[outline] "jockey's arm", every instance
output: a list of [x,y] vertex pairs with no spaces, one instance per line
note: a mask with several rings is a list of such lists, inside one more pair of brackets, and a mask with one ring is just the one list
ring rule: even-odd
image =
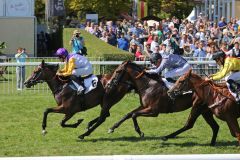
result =
[[160,66],[155,69],[151,69],[146,71],[146,72],[151,74],[152,73],[157,73],[158,74],[162,72],[166,67],[167,62],[166,64],[167,59],[163,58],[161,64],[159,65]]
[[226,52],[224,53],[229,56],[232,55],[233,51],[232,49]]
[[225,77],[231,70],[231,64],[227,61],[225,61],[224,67],[218,72],[212,75],[211,78],[213,80],[219,80]]
[[65,65],[66,68],[63,69],[66,69],[62,71],[64,72],[60,72],[60,74],[58,75],[64,76],[68,76],[72,75],[72,71],[74,70],[75,66],[75,59],[74,58],[70,58],[68,64]]

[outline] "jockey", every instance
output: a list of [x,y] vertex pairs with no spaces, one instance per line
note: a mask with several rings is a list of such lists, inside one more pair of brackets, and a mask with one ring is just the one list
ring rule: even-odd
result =
[[175,83],[175,80],[172,79],[175,77],[177,77],[182,75],[186,73],[191,67],[186,60],[179,55],[174,54],[164,55],[162,58],[161,54],[157,53],[152,53],[150,60],[155,66],[155,68],[148,70],[146,70],[147,73],[154,74],[161,74],[161,73],[164,69],[168,69],[164,76],[169,82]]
[[[239,87],[240,89],[239,84],[238,84],[235,82],[240,80],[240,59],[235,57],[229,57],[223,52],[218,52],[212,55],[214,56],[212,57],[216,62],[218,65],[222,67],[219,72],[216,73],[212,75],[210,75],[210,79],[213,80],[219,80],[225,77],[225,80],[227,84],[227,86],[230,92],[235,98],[238,104],[240,102],[239,93],[240,95]],[[208,80],[208,78],[205,79]]]
[[77,93],[78,95],[84,93],[85,87],[84,89],[84,84],[79,85],[80,81],[79,77],[80,78],[82,78],[87,77],[93,74],[93,69],[91,64],[86,57],[83,56],[75,53],[69,54],[67,50],[64,48],[59,48],[56,53],[56,56],[58,56],[61,62],[65,62],[65,65],[63,69],[57,72],[57,75],[66,77],[70,75],[70,79],[74,82],[73,83],[78,89],[77,88]]

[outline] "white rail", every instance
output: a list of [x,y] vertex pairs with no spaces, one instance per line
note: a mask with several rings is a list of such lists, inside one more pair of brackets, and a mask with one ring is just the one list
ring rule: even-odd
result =
[[[3,62],[5,63],[0,63],[0,94],[6,94],[19,92],[23,93],[23,91],[40,92],[50,92],[48,87],[46,83],[40,84],[38,84],[31,89],[25,89],[17,91],[16,80],[16,69],[18,65],[19,67],[19,63],[13,62]],[[195,72],[201,75],[207,75],[215,73],[217,71],[217,67],[215,63],[215,61],[189,61],[191,60],[187,61],[192,65],[194,73]],[[108,65],[114,65],[116,66],[122,64],[123,61],[94,61],[94,60],[90,62],[94,65],[94,74],[100,74],[105,73],[105,70]],[[26,73],[25,76],[26,78],[30,76],[35,67],[41,64],[40,60],[37,62],[27,62],[21,65],[27,66],[25,68]],[[148,61],[136,61],[134,62],[140,65],[148,65],[151,63]],[[58,62],[54,61],[51,61],[46,63],[57,64],[62,65],[63,63]],[[1,77],[1,69],[5,69],[5,71],[7,71],[2,74],[3,77]]]

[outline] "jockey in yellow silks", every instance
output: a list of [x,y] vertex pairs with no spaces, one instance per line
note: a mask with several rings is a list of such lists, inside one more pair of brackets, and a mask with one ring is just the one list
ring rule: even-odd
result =
[[86,57],[83,56],[78,54],[72,53],[74,54],[68,54],[68,51],[64,48],[59,48],[56,53],[56,57],[57,55],[60,59],[60,61],[65,62],[65,64],[64,68],[58,71],[57,74],[57,75],[67,77],[69,76],[70,78],[74,83],[77,88],[77,94],[79,94],[83,93],[84,87],[83,85],[79,85],[79,78],[81,77],[85,77],[89,76],[93,74],[93,69],[91,64]]
[[240,80],[240,58],[225,56],[227,55],[223,52],[218,52],[212,55],[214,56],[212,57],[216,62],[217,64],[221,66],[221,67],[220,71],[212,75],[210,75],[210,79],[215,80],[219,80],[225,77],[225,80],[228,88],[230,92],[235,98],[238,103],[239,103],[240,99],[239,96],[240,91],[239,90],[240,87],[238,83],[235,83]]

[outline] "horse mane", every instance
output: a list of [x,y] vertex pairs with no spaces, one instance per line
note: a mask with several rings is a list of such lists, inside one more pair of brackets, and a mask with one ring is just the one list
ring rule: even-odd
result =
[[158,74],[150,74],[144,71],[145,69],[145,67],[143,67],[131,61],[127,61],[127,64],[132,66],[133,68],[134,69],[140,72],[144,72],[145,75],[149,78],[154,80],[158,82],[162,82],[162,80]]
[[198,78],[204,81],[203,83],[207,83],[214,87],[216,89],[222,89],[227,87],[225,83],[219,83],[221,84],[215,83],[213,82],[215,81],[209,80],[211,81],[206,81],[200,76],[194,73],[191,73],[191,77],[192,76],[196,78]]
[[56,71],[59,69],[59,65],[57,64],[44,63],[44,67],[46,67],[51,70]]
[[[221,84],[213,83],[215,82],[211,80],[209,81],[204,80],[202,77],[194,73],[191,73],[191,77],[192,75],[193,77],[201,79],[203,82],[200,84],[204,84],[205,82],[206,86],[208,84],[217,92],[224,96],[229,98],[229,97],[232,97],[231,93],[229,92],[226,84],[220,83]],[[231,99],[233,98],[230,98]]]

